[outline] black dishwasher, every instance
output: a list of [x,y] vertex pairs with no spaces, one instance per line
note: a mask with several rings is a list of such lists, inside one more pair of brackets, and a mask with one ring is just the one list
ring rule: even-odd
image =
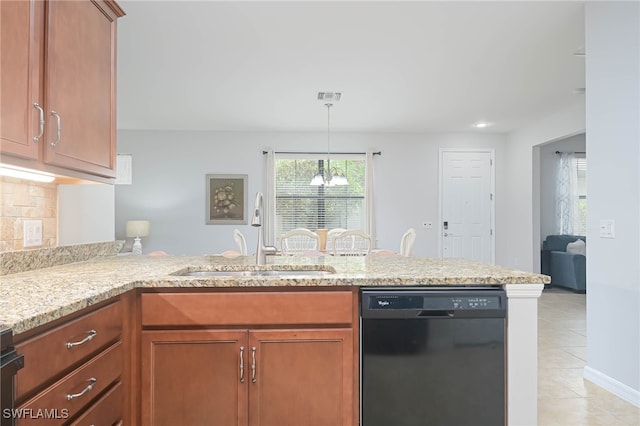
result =
[[361,289],[361,363],[361,426],[497,426],[506,424],[506,352],[505,337],[507,305],[505,292],[501,288],[483,287],[438,288],[414,287],[400,290],[396,288],[365,288]]

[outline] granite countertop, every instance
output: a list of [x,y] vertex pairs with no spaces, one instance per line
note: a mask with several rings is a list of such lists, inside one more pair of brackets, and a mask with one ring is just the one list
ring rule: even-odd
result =
[[[7,275],[0,277],[0,329],[13,328],[14,334],[21,333],[136,288],[182,288],[292,286],[429,286],[531,284],[550,283],[550,277],[461,259],[411,258],[395,256],[347,257],[319,256],[315,257],[300,257],[280,256],[268,257],[266,267],[256,267],[254,257],[225,258],[221,256],[108,256],[91,260]],[[176,272],[199,270],[243,270],[256,268],[271,269],[319,269],[332,272],[325,275],[258,276],[230,276],[196,277],[171,275]]]

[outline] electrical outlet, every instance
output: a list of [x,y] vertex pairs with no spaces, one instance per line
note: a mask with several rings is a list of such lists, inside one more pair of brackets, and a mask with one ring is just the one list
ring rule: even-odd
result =
[[27,247],[42,246],[42,220],[24,220],[23,223],[23,246]]
[[428,229],[432,229],[433,227],[433,223],[431,222],[423,222],[422,225],[422,227]]

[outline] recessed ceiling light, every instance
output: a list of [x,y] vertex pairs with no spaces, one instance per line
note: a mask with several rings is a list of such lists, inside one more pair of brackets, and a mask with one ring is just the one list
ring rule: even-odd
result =
[[485,128],[489,126],[489,123],[480,121],[474,124],[473,127],[480,128]]

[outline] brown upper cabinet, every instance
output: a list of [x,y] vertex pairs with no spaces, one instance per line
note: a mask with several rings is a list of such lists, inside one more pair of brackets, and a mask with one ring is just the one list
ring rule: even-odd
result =
[[116,128],[116,20],[125,14],[115,2],[100,0],[62,1],[52,0],[44,1],[32,0],[17,2],[0,2],[2,55],[1,62],[1,77],[2,85],[0,139],[3,157],[2,162],[62,174],[68,169],[73,177],[97,177],[102,180],[115,177]]

